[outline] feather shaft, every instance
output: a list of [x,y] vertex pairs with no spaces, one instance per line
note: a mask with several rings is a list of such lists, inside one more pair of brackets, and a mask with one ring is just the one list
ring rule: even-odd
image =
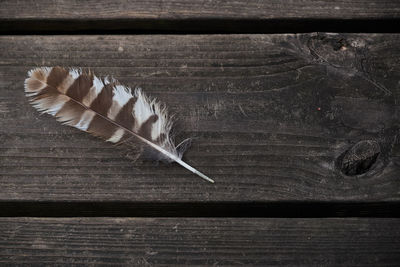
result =
[[114,79],[99,79],[92,72],[85,73],[77,69],[67,69],[60,67],[37,68],[30,71],[29,76],[25,81],[25,91],[27,96],[31,98],[32,105],[40,111],[53,115],[61,122],[102,138],[107,141],[118,144],[123,144],[132,137],[136,137],[136,142],[127,144],[132,148],[143,143],[157,153],[150,153],[153,159],[169,162],[175,162],[207,181],[213,183],[212,179],[186,163],[181,159],[184,151],[189,143],[187,139],[176,147],[170,133],[173,123],[167,112],[166,108],[154,99],[150,99],[139,89],[135,89],[134,94],[129,87],[122,86]]
[[[145,143],[158,151],[167,157],[179,164],[183,167],[202,178],[203,179],[209,182],[214,183],[215,181],[196,169],[191,166],[180,159],[180,158],[157,145],[150,141],[144,138],[132,131],[118,124],[114,121],[105,116],[102,115],[96,112],[95,112],[97,116],[98,115],[116,126],[121,128],[128,132],[139,139]],[[88,108],[87,107],[78,101],[72,99],[73,101],[82,106],[86,108]]]

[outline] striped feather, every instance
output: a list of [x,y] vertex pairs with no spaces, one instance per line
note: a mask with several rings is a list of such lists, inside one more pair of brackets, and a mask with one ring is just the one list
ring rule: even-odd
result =
[[186,144],[175,146],[170,133],[173,125],[166,108],[154,99],[148,98],[139,87],[133,91],[129,88],[122,85],[113,79],[99,79],[90,71],[86,73],[78,69],[67,69],[60,67],[43,67],[30,70],[25,81],[25,91],[34,107],[39,111],[53,115],[56,119],[64,124],[80,129],[114,144],[129,143],[133,140],[137,146],[143,146],[150,151],[153,159],[168,162],[174,161],[208,181],[214,181],[181,160]]

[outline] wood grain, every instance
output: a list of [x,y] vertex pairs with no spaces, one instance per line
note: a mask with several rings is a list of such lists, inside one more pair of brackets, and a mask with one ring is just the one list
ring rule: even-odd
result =
[[[228,201],[398,201],[400,193],[399,149],[396,145],[398,129],[400,34],[309,34],[297,35],[149,35],[125,36],[1,36],[0,44],[0,200],[94,201],[189,202]],[[138,86],[167,104],[180,121],[178,141],[186,137],[194,137],[193,145],[184,157],[187,162],[215,179],[216,185],[206,183],[177,165],[164,166],[140,161],[133,163],[125,157],[127,152],[72,128],[61,125],[49,116],[38,114],[29,104],[23,92],[23,83],[27,71],[33,67],[55,65],[89,67],[98,75],[112,75],[123,83],[132,87]],[[380,154],[370,167],[366,166],[377,150]],[[353,151],[361,146],[360,159]],[[344,175],[359,170],[359,175]]]
[[231,219],[116,218],[0,218],[0,264],[26,264],[69,265],[94,264],[142,266],[157,265],[234,266],[238,265],[269,266],[397,266],[400,259],[400,240],[399,219],[245,219]]
[[291,1],[269,0],[264,1],[250,0],[231,1],[215,0],[211,1],[207,0],[194,1],[190,0],[160,0],[138,1],[117,0],[112,2],[95,0],[84,1],[42,0],[38,1],[26,0],[13,1],[6,0],[0,4],[0,18],[5,19],[63,19],[67,20],[84,19],[184,19],[216,19],[220,18],[229,19],[313,19],[321,18],[336,19],[382,19],[399,18],[400,10],[400,2],[391,0],[380,0],[339,1],[319,0]]

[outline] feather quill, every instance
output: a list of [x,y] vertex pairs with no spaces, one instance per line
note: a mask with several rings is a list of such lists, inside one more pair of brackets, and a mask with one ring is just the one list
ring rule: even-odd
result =
[[91,72],[83,72],[82,70],[73,68],[69,69],[58,67],[44,67],[32,69],[28,73],[28,77],[25,81],[25,93],[31,100],[32,105],[41,112],[50,114],[64,124],[77,128],[115,144],[129,143],[150,150],[153,159],[168,162],[176,162],[202,178],[213,183],[214,181],[204,174],[182,161],[185,144],[175,146],[170,132],[174,124],[169,116],[165,107],[154,99],[147,97],[140,88],[133,90],[120,84],[115,79],[100,79]]

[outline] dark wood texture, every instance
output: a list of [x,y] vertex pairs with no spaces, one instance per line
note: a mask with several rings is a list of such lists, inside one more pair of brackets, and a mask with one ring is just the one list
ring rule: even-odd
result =
[[400,2],[391,0],[369,0],[349,1],[311,0],[293,1],[271,0],[262,1],[254,0],[247,1],[203,0],[199,1],[187,0],[128,1],[124,0],[112,1],[81,1],[43,0],[39,1],[25,0],[20,1],[7,0],[0,3],[0,34],[115,34],[184,33],[269,33],[334,32],[368,32],[372,33],[383,32],[393,32],[393,26],[400,24]]
[[[400,69],[400,36],[396,34],[316,34],[288,35],[214,35],[94,36],[4,36],[0,38],[0,199],[4,201],[12,200],[79,201],[195,202],[242,201],[399,201],[399,149],[395,142],[398,132],[398,112]],[[134,163],[125,157],[126,152],[80,131],[60,124],[47,114],[42,116],[31,107],[22,90],[27,71],[33,67],[55,65],[89,67],[98,75],[112,75],[128,86],[140,86],[149,94],[165,102],[176,115],[183,131],[177,138],[194,137],[193,145],[185,156],[187,162],[215,179],[216,184],[208,184],[174,163],[168,166],[139,161]]]
[[117,0],[111,3],[104,0],[100,1],[96,0],[84,1],[43,0],[39,1],[25,0],[14,1],[7,0],[0,3],[0,18],[7,19],[63,19],[67,20],[80,19],[180,19],[195,19],[199,18],[206,19],[220,18],[225,19],[313,19],[319,18],[342,19],[382,19],[399,18],[400,12],[400,2],[391,0],[370,0],[348,1],[313,0],[297,1],[268,0],[262,1],[254,0],[226,1],[222,0],[214,1],[202,0],[198,1],[188,0],[160,0],[138,1]]
[[400,219],[228,219],[186,219],[162,218],[140,219],[102,218],[93,219],[83,218],[56,219],[36,218],[1,218],[0,223],[0,264],[52,264],[63,265],[96,264],[142,266],[159,265],[174,266],[178,265],[231,266],[243,265],[260,266],[397,266],[400,260],[400,231],[398,227]]
[[[400,146],[399,142],[400,94],[400,36],[393,27],[400,23],[400,1],[384,0],[331,1],[327,0],[265,1],[172,0],[126,1],[0,0],[0,156],[0,265],[34,265],[187,266],[191,265],[216,266],[399,266],[400,258]],[[130,152],[58,123],[51,116],[41,115],[31,107],[23,91],[27,71],[35,67],[57,65],[90,68],[98,75],[111,75],[130,87],[138,86],[167,104],[179,121],[177,141],[193,136],[194,143],[183,159],[216,180],[216,184],[209,184],[177,165],[159,165],[146,161],[130,161]],[[313,33],[309,32],[344,32],[348,34]],[[266,34],[291,32],[308,34]],[[186,35],[189,33],[206,33],[210,35]]]

